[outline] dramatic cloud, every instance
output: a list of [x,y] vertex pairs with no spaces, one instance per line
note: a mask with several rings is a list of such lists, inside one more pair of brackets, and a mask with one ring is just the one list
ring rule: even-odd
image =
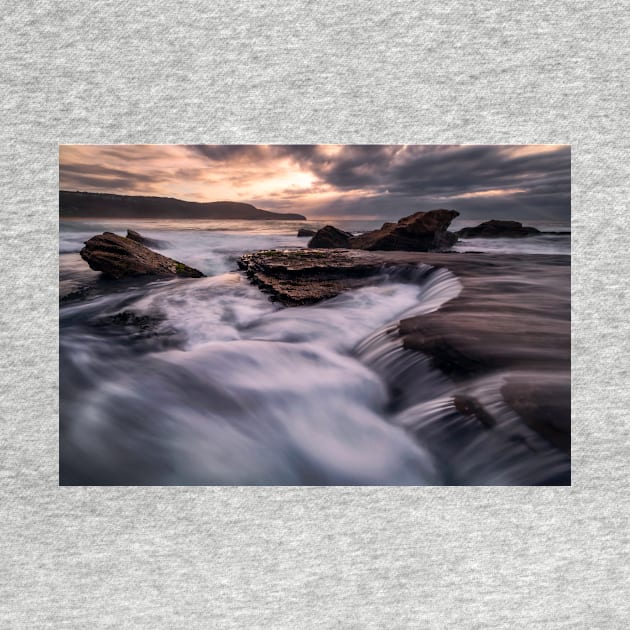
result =
[[438,207],[455,208],[468,218],[528,218],[566,220],[570,217],[570,147],[562,145],[65,145],[60,148],[60,185],[62,189],[178,197],[194,201],[232,200],[249,202],[264,209],[300,212],[313,218],[342,216],[351,217],[397,218],[406,213]]

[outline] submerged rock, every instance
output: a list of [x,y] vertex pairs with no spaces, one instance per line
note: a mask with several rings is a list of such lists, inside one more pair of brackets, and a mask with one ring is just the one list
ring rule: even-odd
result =
[[570,368],[571,346],[570,309],[570,257],[562,255],[508,254],[499,257],[480,253],[473,258],[463,254],[434,255],[425,257],[426,262],[435,264],[440,256],[448,269],[455,273],[462,284],[462,291],[437,311],[401,320],[399,328],[404,347],[429,356],[433,365],[458,384],[464,383],[471,389],[454,401],[459,412],[476,418],[482,425],[489,426],[497,411],[497,401],[501,399],[521,418],[526,425],[563,453],[568,453],[570,445]]
[[534,235],[541,234],[539,230],[533,227],[523,226],[521,222],[505,220],[490,220],[473,227],[464,228],[455,233],[461,238],[520,238]]
[[453,219],[460,214],[455,210],[438,209],[425,212],[418,212],[401,219],[396,223],[385,222],[380,229],[368,232],[355,236],[331,226],[327,226],[318,231],[309,244],[309,248],[338,248],[359,249],[373,251],[418,251],[423,252],[444,250],[450,248],[457,240],[457,235],[447,230]]
[[165,320],[165,316],[151,315],[144,314],[140,315],[129,310],[125,310],[113,315],[102,317],[97,320],[97,325],[108,326],[121,326],[134,328],[144,332],[152,332]]
[[566,372],[530,372],[510,374],[502,388],[502,395],[507,404],[524,420],[526,424],[539,433],[558,448],[569,453],[571,449],[571,385],[570,372],[567,368]]
[[86,286],[79,286],[75,288],[65,292],[63,292],[63,289],[60,285],[60,297],[59,299],[60,303],[64,303],[84,299],[88,296],[90,291],[90,287]]
[[117,279],[125,277],[146,275],[161,276],[204,277],[203,273],[178,261],[153,251],[147,247],[131,239],[120,236],[110,232],[105,232],[86,241],[85,246],[80,252],[81,256],[93,270],[100,271],[107,276]]
[[114,338],[124,338],[126,346],[133,346],[134,352],[153,352],[182,347],[186,339],[185,333],[168,323],[167,317],[159,312],[139,314],[131,310],[124,310],[112,315],[97,316],[89,321],[89,325],[99,330],[99,334]]
[[316,232],[316,233],[308,244],[308,248],[350,248],[350,240],[353,236],[351,233],[343,231],[331,225],[327,225]]
[[298,230],[297,236],[300,237],[311,237],[315,235],[317,231],[310,229],[306,228],[302,228]]

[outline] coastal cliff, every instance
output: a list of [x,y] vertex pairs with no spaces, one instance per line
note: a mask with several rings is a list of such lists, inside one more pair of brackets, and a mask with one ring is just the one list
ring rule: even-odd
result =
[[105,218],[141,218],[164,219],[249,220],[306,220],[303,215],[295,213],[280,213],[263,210],[250,204],[226,201],[208,202],[199,203],[164,197],[135,196],[73,191],[60,191],[59,196],[60,217]]

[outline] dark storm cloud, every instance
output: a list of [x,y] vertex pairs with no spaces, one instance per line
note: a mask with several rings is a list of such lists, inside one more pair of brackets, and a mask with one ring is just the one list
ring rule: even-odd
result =
[[346,213],[361,214],[372,206],[380,215],[393,217],[403,211],[442,206],[455,207],[478,216],[519,216],[523,218],[543,215],[565,220],[570,214],[570,146],[544,148],[538,151],[517,146],[415,146],[399,147],[370,145],[345,147],[333,158],[323,155],[318,147],[298,148],[295,159],[303,165],[309,164],[320,180],[339,190],[360,190],[371,193],[369,198],[354,203],[344,203]]
[[570,182],[570,156],[568,147],[553,152],[521,156],[515,156],[510,153],[512,147],[494,146],[418,146],[398,147],[370,145],[343,147],[338,155],[333,158],[321,154],[319,147],[286,147],[285,153],[293,156],[304,166],[310,166],[320,179],[340,190],[370,189],[374,191],[403,194],[410,196],[451,195],[503,188],[527,187],[532,188],[542,187],[547,183],[569,190]]
[[62,173],[68,176],[72,175],[76,177],[91,177],[95,179],[108,180],[112,178],[130,178],[138,182],[154,182],[156,179],[156,172],[150,174],[144,173],[131,173],[127,170],[111,168],[105,166],[94,164],[87,165],[83,164],[81,165],[64,165],[62,168]]
[[63,165],[60,169],[60,184],[62,189],[101,189],[105,191],[116,190],[124,190],[135,191],[153,187],[160,180],[156,173],[132,173],[128,170],[112,168],[96,164],[73,165]]
[[492,145],[119,145],[103,146],[75,145],[64,147],[60,160],[61,188],[112,191],[133,194],[153,194],[202,200],[229,199],[252,202],[262,208],[299,211],[310,216],[367,215],[392,219],[414,211],[442,207],[454,208],[472,218],[537,218],[568,219],[570,215],[570,146]]
[[266,149],[266,145],[189,145],[187,148],[191,151],[208,159],[214,162],[219,162],[255,159],[256,158],[261,159],[265,157]]
[[371,188],[379,186],[379,175],[392,168],[392,158],[403,148],[398,146],[384,145],[346,145],[339,147],[339,152],[333,155],[328,152],[326,145],[298,145],[282,147],[282,154],[291,157],[304,168],[309,169],[323,181],[335,188],[342,190],[353,190],[367,187]]

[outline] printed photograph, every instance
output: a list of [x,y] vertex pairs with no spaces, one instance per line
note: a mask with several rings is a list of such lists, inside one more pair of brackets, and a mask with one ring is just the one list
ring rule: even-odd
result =
[[61,145],[59,207],[60,378],[59,485],[174,486],[544,486],[571,485],[571,150],[569,145]]

